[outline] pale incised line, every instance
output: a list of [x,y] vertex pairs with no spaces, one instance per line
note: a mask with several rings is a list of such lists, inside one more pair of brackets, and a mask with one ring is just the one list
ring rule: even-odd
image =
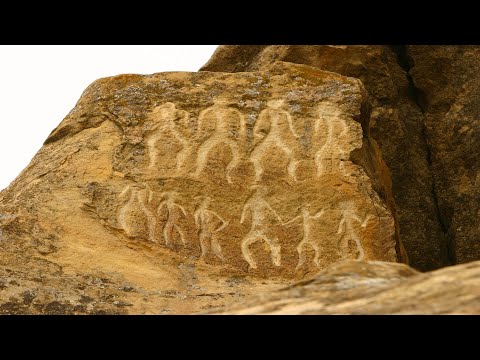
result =
[[175,104],[168,102],[154,109],[154,110],[151,116],[155,121],[155,122],[152,128],[148,130],[146,139],[149,156],[149,169],[154,169],[157,163],[158,157],[158,142],[165,138],[167,132],[170,131],[174,138],[180,143],[182,148],[176,155],[176,171],[180,170],[183,166],[184,162],[188,158],[188,154],[192,152],[192,147],[187,137],[183,134],[179,128],[180,125],[187,122],[189,117],[189,113],[183,110],[177,110]]
[[[210,248],[217,257],[223,261],[224,261],[220,244],[217,239],[216,234],[224,229],[230,223],[213,211],[208,209],[208,208],[212,200],[208,197],[204,197],[202,201],[195,211],[194,214],[195,223],[198,229],[198,233],[201,249],[201,258],[203,258],[207,255]],[[212,228],[215,218],[221,221],[221,225],[215,228]]]
[[317,174],[320,176],[327,172],[331,172],[335,169],[333,163],[335,159],[336,165],[344,173],[344,165],[342,160],[346,158],[346,152],[340,144],[341,140],[347,132],[348,128],[340,110],[337,106],[329,103],[323,103],[319,105],[319,116],[316,120],[314,128],[315,132],[315,138],[320,138],[320,123],[323,121],[327,128],[326,137],[326,142],[315,155],[315,161],[317,168]]
[[126,203],[120,210],[118,216],[118,221],[129,237],[137,237],[139,234],[132,230],[128,220],[129,215],[130,215],[136,211],[144,215],[147,222],[148,230],[148,239],[151,241],[156,242],[155,235],[155,231],[156,223],[154,215],[147,205],[152,199],[153,193],[147,184],[144,189],[137,185],[129,185],[123,190],[119,196],[120,199],[125,198],[130,194]]
[[267,107],[260,114],[254,128],[254,136],[256,145],[251,154],[251,160],[254,166],[255,172],[255,181],[260,181],[264,170],[261,162],[265,154],[272,146],[276,146],[288,157],[289,161],[287,171],[290,177],[296,181],[296,177],[295,172],[299,162],[295,158],[295,152],[286,143],[285,139],[287,131],[294,137],[294,141],[299,137],[295,131],[293,126],[293,122],[290,114],[286,111],[281,109],[284,105],[284,100],[278,99],[268,101]]
[[301,209],[301,214],[284,224],[287,225],[294,223],[297,219],[302,219],[303,235],[302,240],[297,247],[298,257],[299,255],[299,260],[297,264],[296,271],[305,263],[305,251],[308,246],[312,247],[315,253],[313,262],[316,266],[320,266],[319,262],[321,253],[320,248],[318,244],[315,240],[312,235],[312,231],[313,221],[322,217],[325,212],[324,208],[312,216],[307,208],[304,204]]
[[180,240],[185,247],[187,244],[185,235],[183,231],[177,224],[178,220],[178,216],[175,215],[175,209],[180,210],[184,217],[187,217],[187,213],[184,207],[176,203],[175,201],[179,194],[171,190],[171,192],[165,192],[160,195],[164,200],[158,205],[157,212],[157,216],[161,211],[165,207],[167,211],[167,219],[163,227],[162,232],[164,237],[165,245],[170,245],[170,243],[173,243],[174,230],[176,230],[180,237]]
[[353,200],[348,202],[344,202],[340,204],[342,217],[341,218],[338,229],[337,234],[341,234],[339,241],[339,245],[345,254],[348,252],[348,244],[350,239],[353,239],[356,245],[357,249],[359,253],[357,260],[363,260],[365,256],[365,253],[362,245],[361,240],[355,230],[354,225],[354,221],[358,222],[361,227],[365,228],[368,222],[372,217],[371,215],[367,215],[364,220],[357,216],[355,206]]
[[226,171],[226,178],[228,183],[232,183],[231,172],[240,163],[241,157],[241,151],[237,142],[240,136],[239,131],[241,130],[245,131],[244,118],[243,114],[237,110],[227,106],[231,103],[223,100],[216,100],[213,106],[202,111],[199,116],[198,131],[203,141],[198,149],[197,164],[194,174],[198,178],[205,168],[208,161],[210,151],[218,145],[223,144],[228,146],[232,155],[231,161],[227,164]]
[[275,211],[262,196],[264,195],[264,190],[260,188],[245,202],[242,212],[240,222],[242,224],[244,223],[247,212],[251,212],[251,226],[249,231],[243,239],[241,243],[241,247],[244,258],[249,264],[251,268],[255,269],[257,268],[257,264],[252,255],[249,247],[254,243],[262,240],[267,243],[270,249],[272,262],[276,266],[281,266],[281,249],[278,238],[271,238],[265,233],[270,229],[269,225],[266,221],[266,214],[269,211],[274,214],[277,220],[282,224],[284,223]]

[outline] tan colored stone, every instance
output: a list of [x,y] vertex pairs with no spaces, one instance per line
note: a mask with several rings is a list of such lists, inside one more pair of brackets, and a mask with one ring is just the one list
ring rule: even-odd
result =
[[[98,80],[85,90],[76,107],[52,133],[31,163],[10,186],[0,194],[0,221],[2,258],[0,273],[7,280],[0,310],[4,313],[161,313],[187,313],[225,304],[247,294],[289,283],[291,277],[301,278],[341,259],[355,259],[396,261],[396,233],[389,175],[374,141],[368,137],[369,108],[366,93],[359,80],[305,66],[278,62],[263,72],[233,74],[204,72],[155,74],[150,76],[126,75]],[[34,299],[26,303],[22,300],[25,289],[35,289]]]
[[[360,79],[368,92],[372,108],[369,130],[371,138],[378,143],[382,156],[392,175],[392,191],[398,215],[397,222],[399,234],[408,254],[410,264],[419,270],[426,271],[453,264],[448,233],[444,226],[441,206],[437,200],[437,191],[432,173],[429,143],[425,126],[426,119],[420,104],[421,100],[409,76],[409,66],[408,55],[403,46],[361,45],[335,46],[327,45],[307,45],[235,46],[220,46],[210,60],[201,70],[227,72],[256,71],[268,68],[273,62],[278,60],[302,64]],[[442,71],[429,60],[424,64],[430,64],[432,69],[424,73],[429,82],[441,81],[449,72],[448,68]],[[449,98],[450,91],[445,87],[440,90],[438,85],[433,92]],[[450,168],[455,170],[455,165],[451,164]],[[430,47],[426,46],[426,55]],[[449,134],[444,137],[449,140]],[[463,58],[458,56],[459,62]]]
[[480,262],[449,267],[429,273],[421,274],[403,264],[376,262],[361,262],[350,261],[334,264],[315,277],[272,292],[267,292],[244,299],[239,303],[219,312],[212,310],[211,314],[229,314],[240,315],[244,314],[285,315],[303,314],[307,315],[348,314],[360,315],[365,314],[480,314]]

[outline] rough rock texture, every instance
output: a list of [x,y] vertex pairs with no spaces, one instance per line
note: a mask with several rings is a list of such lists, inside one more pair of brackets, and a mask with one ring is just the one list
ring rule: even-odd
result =
[[422,275],[406,265],[380,262],[359,262],[349,261],[335,264],[311,279],[297,283],[285,288],[248,298],[237,304],[218,313],[225,314],[380,314],[480,314],[480,261],[449,267]]
[[412,78],[420,96],[422,108],[425,113],[426,134],[431,150],[431,167],[435,182],[435,191],[438,201],[440,218],[449,246],[452,262],[461,263],[480,259],[480,185],[480,154],[479,150],[480,134],[480,103],[478,90],[480,89],[480,46],[408,46],[408,52]]
[[[476,239],[480,236],[479,225],[470,220],[479,213],[478,190],[473,190],[478,179],[478,157],[472,147],[478,138],[478,125],[474,124],[476,97],[467,91],[463,94],[462,87],[468,79],[473,92],[479,62],[478,47],[386,46],[321,46],[227,46],[219,47],[213,57],[202,69],[208,71],[250,71],[266,68],[274,61],[280,60],[308,65],[360,79],[369,93],[372,105],[370,133],[379,145],[384,159],[392,174],[393,193],[397,210],[400,236],[408,255],[410,264],[420,270],[432,270],[449,264],[480,258],[479,243]],[[448,120],[444,115],[456,100],[470,104],[464,108],[458,103],[464,114],[459,114],[450,111]],[[455,256],[455,238],[464,249],[461,256]]]
[[126,75],[98,80],[86,89],[76,106],[47,139],[44,146],[18,178],[0,194],[0,313],[190,313],[224,305],[246,295],[289,283],[291,278],[301,278],[343,258],[391,261],[406,259],[398,239],[389,173],[374,140],[369,138],[370,107],[367,94],[359,80],[301,65],[278,62],[263,71],[234,74],[208,72],[155,74],[150,76]]

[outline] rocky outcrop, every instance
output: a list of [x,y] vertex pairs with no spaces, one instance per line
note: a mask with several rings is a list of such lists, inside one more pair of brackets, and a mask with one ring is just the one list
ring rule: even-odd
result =
[[308,65],[360,79],[370,95],[372,107],[370,134],[378,143],[384,159],[392,174],[393,193],[397,209],[400,237],[408,253],[410,264],[420,270],[431,270],[450,264],[480,259],[479,242],[475,240],[480,233],[478,226],[473,219],[480,210],[478,198],[478,159],[473,148],[476,141],[475,109],[476,99],[472,92],[475,87],[479,59],[477,47],[439,46],[320,46],[266,46],[251,48],[244,46],[220,46],[202,71],[248,71],[266,68],[273,61],[281,60]]
[[5,313],[146,313],[203,311],[205,306],[217,306],[268,286],[287,284],[294,278],[309,276],[337,261],[345,259],[394,261],[405,260],[395,227],[395,210],[389,173],[374,140],[369,137],[370,107],[368,96],[359,80],[303,65],[276,62],[263,71],[238,73],[167,73],[148,76],[124,75],[95,81],[84,93],[74,109],[52,133],[28,167],[0,196],[1,266],[5,287],[0,295],[0,309]]
[[352,314],[357,315],[368,314],[480,314],[480,284],[478,280],[480,273],[480,261],[467,264],[449,267],[422,275],[406,265],[380,262],[351,262],[336,263],[313,278],[275,291],[261,294],[243,300],[238,304],[219,312],[212,311],[211,313],[230,314],[238,315],[243,314],[300,314],[311,315]]
[[480,138],[480,103],[477,92],[480,87],[480,46],[408,46],[407,51],[411,77],[418,92],[421,96],[421,106],[425,116],[425,134],[430,150],[430,162],[433,175],[440,220],[448,244],[449,256],[454,263],[463,263],[480,259],[480,225],[478,221],[480,214],[480,154],[478,150]]
[[[480,213],[480,158],[475,148],[479,135],[477,102],[474,91],[479,81],[479,47],[369,46],[222,46],[200,72],[118,76],[98,80],[86,89],[76,106],[51,134],[30,164],[0,196],[0,314],[313,313],[317,314],[452,313],[479,313],[478,262],[421,274],[414,270],[428,270],[480,258],[478,217]],[[410,262],[413,268],[395,262]]]

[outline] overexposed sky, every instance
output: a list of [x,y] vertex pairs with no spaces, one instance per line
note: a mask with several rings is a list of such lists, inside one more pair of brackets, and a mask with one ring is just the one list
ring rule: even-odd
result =
[[196,71],[209,60],[217,45],[127,45],[58,45],[54,46],[38,45],[27,46],[23,45],[0,45],[0,190],[7,187],[28,164],[50,133],[63,119],[75,105],[84,89],[91,83],[98,78],[126,73],[148,74],[167,71]]

